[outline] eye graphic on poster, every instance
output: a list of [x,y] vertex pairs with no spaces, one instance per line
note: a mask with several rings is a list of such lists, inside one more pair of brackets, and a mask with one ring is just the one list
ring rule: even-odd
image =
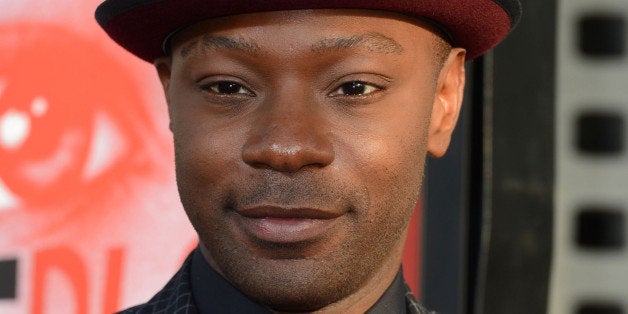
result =
[[[0,23],[0,261],[12,261],[17,283],[0,290],[17,290],[9,300],[0,295],[0,312],[33,313],[67,313],[64,309],[73,308],[79,313],[107,313],[143,300],[163,284],[195,242],[176,195],[170,139],[166,135],[165,103],[152,103],[164,96],[146,97],[147,90],[157,90],[157,79],[148,82],[151,73],[138,73],[138,67],[127,64],[110,49],[104,49],[102,37],[91,38],[61,23],[18,22]],[[141,262],[147,258],[156,260],[162,248],[151,243],[166,245],[176,251],[153,265],[143,267]],[[154,229],[163,229],[167,234],[155,234]],[[146,86],[142,85],[141,77],[147,80]]]
[[[97,207],[91,206],[89,213],[78,209],[99,199],[110,200],[129,187],[127,180],[134,176],[152,173],[155,166],[151,158],[141,158],[148,153],[152,120],[141,108],[142,100],[126,72],[124,67],[94,47],[91,43],[61,27],[30,24],[18,24],[0,28],[0,47],[4,56],[0,61],[0,161],[0,211],[56,212],[54,216],[42,214],[49,218],[44,222],[36,222],[33,227],[42,231],[72,223],[75,216],[96,215]],[[36,236],[33,230],[29,230],[29,236]]]
[[[143,145],[139,129],[152,124],[148,116],[132,105],[141,101],[135,90],[127,87],[133,85],[124,78],[124,69],[82,40],[61,28],[38,25],[17,25],[9,28],[0,28],[0,37],[10,39],[0,42],[5,57],[0,60],[0,156],[4,162],[0,167],[0,175],[4,181],[3,197],[0,201],[1,208],[44,206],[80,197],[93,197],[102,193],[103,185],[131,166],[129,156],[137,156]],[[142,167],[142,161],[135,161],[133,168]]]

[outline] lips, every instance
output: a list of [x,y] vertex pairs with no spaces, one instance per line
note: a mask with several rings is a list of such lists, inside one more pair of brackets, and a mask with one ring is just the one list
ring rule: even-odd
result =
[[306,207],[294,208],[270,206],[256,206],[237,211],[241,219],[239,220],[244,231],[248,236],[258,241],[281,244],[297,243],[316,240],[325,236],[330,230],[338,219],[343,214],[335,212]]

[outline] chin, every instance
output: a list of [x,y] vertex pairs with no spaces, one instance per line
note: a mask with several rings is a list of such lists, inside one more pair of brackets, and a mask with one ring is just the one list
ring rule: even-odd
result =
[[[256,255],[242,246],[222,245],[216,245],[222,241],[213,238],[213,242],[201,241],[214,244],[206,247],[206,258],[210,259],[210,264],[227,280],[251,299],[276,311],[301,312],[309,312],[322,309],[340,301],[355,293],[366,284],[390,257],[390,253],[364,254],[364,250],[368,249],[364,245],[346,244],[331,251],[307,258],[287,258],[275,259]],[[372,248],[366,252],[373,252]],[[384,247],[388,245],[381,243]]]
[[[364,271],[360,274],[346,269],[330,268],[325,261],[308,259],[284,259],[280,260],[257,260],[251,265],[233,265],[224,270],[226,277],[238,288],[254,300],[276,311],[307,312],[319,310],[345,298],[359,289],[367,278]],[[249,271],[242,271],[242,267],[249,268]]]

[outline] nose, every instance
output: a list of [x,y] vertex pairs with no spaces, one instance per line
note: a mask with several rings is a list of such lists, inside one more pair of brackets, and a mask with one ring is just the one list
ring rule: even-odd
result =
[[315,112],[313,108],[303,105],[274,103],[275,104],[261,108],[242,150],[242,158],[244,162],[255,168],[265,168],[286,173],[293,173],[305,168],[321,168],[331,164],[334,159],[334,149],[325,123],[321,113]]

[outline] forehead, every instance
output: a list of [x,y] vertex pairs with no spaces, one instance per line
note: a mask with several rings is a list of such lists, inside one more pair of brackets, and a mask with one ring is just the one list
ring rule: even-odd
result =
[[371,52],[400,54],[431,50],[437,40],[441,40],[436,27],[428,22],[415,18],[391,12],[367,10],[295,10],[257,13],[210,19],[193,25],[174,34],[168,43],[174,55],[178,53],[185,55],[198,49],[216,49],[225,48],[253,52],[265,49],[278,49],[284,46],[296,52],[303,50],[320,53],[342,49],[365,49]]

